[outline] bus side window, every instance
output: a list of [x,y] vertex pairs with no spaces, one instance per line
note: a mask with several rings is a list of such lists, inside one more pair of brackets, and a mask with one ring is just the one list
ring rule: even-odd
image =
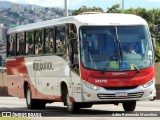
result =
[[35,55],[38,55],[43,53],[43,38],[42,40],[43,36],[43,30],[36,30],[35,37]]
[[45,31],[45,46],[43,47],[45,47],[44,51],[45,49],[45,54],[53,54],[54,50],[54,42],[55,44],[54,39],[54,28],[46,28]]
[[7,44],[8,48],[8,56],[15,56],[16,46],[15,35],[9,35],[8,44],[7,42],[8,46]]
[[17,46],[16,53],[17,51],[17,56],[24,55],[24,49],[25,51],[24,46],[25,46],[24,43],[24,33],[21,33],[17,35]]
[[25,51],[26,55],[33,55],[34,54],[34,50],[33,52],[34,48],[34,44],[33,46],[34,42],[33,40],[34,36],[34,32],[27,32],[26,35],[26,53]]
[[65,26],[59,26],[57,27],[56,28],[56,33],[55,31],[56,35],[56,53],[65,53],[66,49],[66,45],[65,34]]
[[12,36],[8,35],[7,38],[7,56],[11,56],[10,53],[10,45],[11,47],[10,42],[10,37]]

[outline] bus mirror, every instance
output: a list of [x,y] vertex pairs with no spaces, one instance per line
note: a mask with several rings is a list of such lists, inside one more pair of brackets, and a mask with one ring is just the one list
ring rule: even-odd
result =
[[74,35],[74,39],[78,39],[78,37],[76,33]]
[[152,28],[153,33],[156,33],[158,30],[158,25],[154,25]]
[[69,38],[72,39],[77,39],[77,34],[72,31],[69,33]]
[[152,42],[154,51],[156,50],[156,42],[155,38],[152,38]]

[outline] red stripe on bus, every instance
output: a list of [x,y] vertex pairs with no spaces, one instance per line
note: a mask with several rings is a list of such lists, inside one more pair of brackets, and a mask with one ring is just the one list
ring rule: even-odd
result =
[[154,65],[153,65],[149,68],[144,69],[142,70],[138,73],[135,71],[116,72],[106,72],[102,73],[101,71],[97,71],[91,70],[84,68],[82,64],[80,65],[81,75],[82,79],[88,81],[88,82],[98,86],[107,87],[120,87],[125,86],[123,87],[136,86],[142,85],[144,84],[152,79],[153,79],[154,75]]

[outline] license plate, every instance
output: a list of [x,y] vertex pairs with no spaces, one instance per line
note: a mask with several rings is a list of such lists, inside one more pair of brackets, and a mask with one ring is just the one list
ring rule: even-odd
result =
[[116,92],[115,95],[117,97],[126,97],[127,96],[127,92]]

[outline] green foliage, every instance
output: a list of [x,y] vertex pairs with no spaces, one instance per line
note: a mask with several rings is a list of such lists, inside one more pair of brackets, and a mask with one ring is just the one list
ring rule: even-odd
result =
[[[155,33],[156,45],[155,58],[156,63],[157,62],[160,62],[160,35],[156,34]],[[159,28],[160,28],[160,27],[159,26]],[[160,32],[160,29],[159,30]]]
[[111,7],[112,8],[107,8],[107,13],[121,13],[122,11],[120,7],[120,4],[116,4]]
[[91,8],[86,6],[83,6],[77,10],[73,11],[73,15],[77,15],[85,12],[103,12],[103,9],[98,7],[95,7],[95,6]]
[[159,44],[156,48],[155,55],[155,60],[156,62],[160,62],[160,47]]

